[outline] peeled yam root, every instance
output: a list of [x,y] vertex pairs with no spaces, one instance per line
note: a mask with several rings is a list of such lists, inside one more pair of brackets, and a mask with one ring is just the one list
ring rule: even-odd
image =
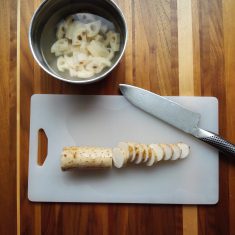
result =
[[190,148],[187,144],[183,143],[169,144],[149,144],[149,145],[130,142],[120,142],[117,147],[113,149],[113,161],[115,167],[120,168],[129,164],[144,164],[147,166],[152,166],[160,161],[165,160],[174,160],[186,158],[190,153]]
[[59,23],[56,28],[56,36],[57,40],[51,47],[51,52],[57,57],[57,67],[60,72],[68,72],[71,77],[76,77],[84,79],[90,78],[96,74],[102,72],[106,68],[112,65],[111,61],[114,57],[116,52],[120,50],[120,34],[114,31],[110,30],[108,25],[100,20],[94,15],[87,13],[80,13],[75,15],[69,16],[60,22]]
[[112,166],[112,149],[110,148],[96,147],[64,147],[61,156],[61,169],[64,171],[75,168],[88,168],[92,169],[107,168],[111,168]]
[[61,169],[65,171],[70,169],[77,168],[111,168],[113,163],[116,168],[120,168],[124,167],[129,164],[143,164],[147,166],[152,166],[160,161],[169,160],[174,160],[186,158],[190,153],[190,148],[187,144],[183,143],[169,144],[142,144],[131,142],[119,142],[117,146],[112,149],[111,148],[97,147],[64,147],[61,156]]

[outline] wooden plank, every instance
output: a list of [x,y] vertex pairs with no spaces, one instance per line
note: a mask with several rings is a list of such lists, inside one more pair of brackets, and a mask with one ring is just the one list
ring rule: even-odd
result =
[[[208,1],[210,0],[199,0],[199,11],[200,19],[199,17],[200,37],[200,51],[201,73],[201,94],[205,96],[214,96],[218,98],[219,102],[219,131],[222,136],[226,135],[226,89],[224,77],[224,63],[223,26],[222,5],[222,1],[218,0]],[[207,207],[199,206],[199,234],[229,234],[229,220],[228,185],[229,180],[228,175],[228,160],[220,154],[220,158],[219,199],[219,203],[214,206]]]
[[[226,96],[226,105],[227,109],[226,118],[226,136],[231,142],[235,143],[235,112],[234,108],[235,98],[235,94],[234,90],[235,86],[235,56],[234,58],[235,52],[235,27],[234,23],[235,17],[234,13],[235,11],[235,2],[231,0],[223,1],[223,21],[224,43],[225,72]],[[235,162],[232,156],[229,160],[229,170],[228,174],[229,180],[228,184],[229,190],[228,201],[229,199],[229,229],[230,235],[235,235],[235,226],[234,222],[235,214],[235,203],[234,199],[235,191]]]
[[16,19],[16,10],[17,2],[14,0],[8,1],[4,0],[1,1],[0,16],[0,30],[1,28],[0,41],[1,48],[0,65],[1,76],[0,83],[0,111],[1,109],[0,122],[1,126],[0,133],[1,159],[0,168],[0,212],[1,210],[0,219],[0,234],[16,234],[16,202],[15,198],[16,190],[16,32],[17,28]]
[[[196,59],[194,56],[195,51],[193,50],[195,44],[193,38],[193,33],[195,34],[195,31],[193,32],[193,21],[194,23],[192,1],[184,0],[177,0],[178,18],[178,39],[179,61],[179,95],[189,95],[194,96],[194,60]],[[183,235],[197,235],[198,233],[197,206],[183,206]]]

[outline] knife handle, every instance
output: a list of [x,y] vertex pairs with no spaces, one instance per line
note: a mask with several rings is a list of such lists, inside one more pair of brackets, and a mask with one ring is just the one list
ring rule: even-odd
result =
[[202,141],[213,146],[219,150],[220,151],[228,155],[230,155],[235,156],[235,145],[225,140],[221,137],[214,133],[201,129],[200,128],[197,137],[198,138]]

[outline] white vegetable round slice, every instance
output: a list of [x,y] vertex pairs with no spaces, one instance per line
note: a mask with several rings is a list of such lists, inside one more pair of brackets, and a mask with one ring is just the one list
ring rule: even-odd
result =
[[65,30],[69,29],[68,28],[75,20],[73,16],[70,16],[66,17],[64,24]]
[[164,153],[163,149],[162,148],[159,144],[151,144],[149,145],[153,150],[154,155],[155,153],[155,164],[157,161],[161,161],[163,159]]
[[68,48],[68,40],[65,38],[63,38],[58,40],[52,45],[51,49],[51,53],[55,53],[56,57],[57,56],[63,55],[63,54]]
[[87,45],[87,50],[89,51],[92,56],[97,57],[108,57],[110,53],[107,48],[103,45],[104,44],[98,41],[92,40],[88,46]]
[[106,24],[102,24],[100,30],[101,33],[105,34],[108,30],[108,26]]
[[96,36],[99,32],[101,27],[101,21],[99,20],[92,22],[88,24],[86,24],[87,35],[88,37],[92,37]]
[[171,147],[167,144],[161,144],[159,145],[163,148],[164,154],[163,160],[164,158],[164,160],[168,160],[171,159],[172,155],[173,155],[173,151]]
[[146,164],[148,166],[152,166],[155,162],[155,156],[153,151],[155,151],[150,147],[148,145],[148,152],[149,158]]
[[142,157],[144,149],[141,144],[136,144],[135,147],[135,154],[136,152],[135,157],[135,164],[139,164],[143,161],[143,157]]
[[76,15],[77,18],[84,23],[89,23],[95,21],[96,21],[96,19],[94,15],[89,13],[80,13]]
[[135,143],[129,142],[128,141],[129,155],[129,162],[133,162],[135,159],[136,154],[135,151]]
[[105,66],[102,64],[98,62],[93,60],[94,61],[92,61],[85,66],[86,70],[94,73],[99,73],[103,70]]
[[108,56],[106,57],[108,60],[112,60],[114,56],[114,50],[113,52],[112,48],[107,48],[107,49],[109,52]]
[[188,156],[190,152],[190,148],[187,144],[183,143],[177,143],[177,145],[181,150],[181,154],[180,158],[182,159],[187,157]]
[[57,58],[57,66],[59,71],[63,72],[68,69],[68,65],[66,59],[62,56],[61,56]]
[[111,47],[113,51],[119,51],[120,45],[120,34],[118,33],[112,32],[114,31],[108,31],[110,32],[106,33],[106,40],[104,41],[104,45],[108,46],[109,44],[110,46]]
[[148,161],[149,157],[149,155],[148,146],[144,144],[141,144],[142,148],[143,146],[143,151],[142,158],[143,158],[142,162],[144,163]]
[[113,158],[114,166],[118,168],[122,168],[124,166],[125,162],[125,154],[124,150],[121,149],[117,147],[113,148],[113,155],[112,153]]
[[178,144],[170,144],[171,147],[173,151],[173,156],[172,154],[171,160],[176,160],[180,158],[181,154],[181,149],[176,145]]
[[129,159],[129,147],[127,143],[125,142],[119,142],[118,144],[118,148],[122,149],[125,154],[124,156],[125,158],[125,163],[127,163]]
[[74,59],[74,63],[80,66],[82,66],[83,69],[84,67],[89,61],[89,60],[88,56],[84,53],[78,52],[74,52],[73,55]]
[[65,30],[64,23],[66,22],[62,21],[57,25],[56,35],[57,39],[59,39],[64,38],[65,34]]
[[85,70],[84,68],[83,70],[79,71],[77,71],[77,77],[81,78],[85,78],[83,79],[88,78],[89,78],[93,76],[95,74],[93,72]]

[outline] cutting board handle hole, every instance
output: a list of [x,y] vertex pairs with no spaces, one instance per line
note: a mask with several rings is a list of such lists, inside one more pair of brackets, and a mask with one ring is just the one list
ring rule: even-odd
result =
[[47,156],[48,144],[48,139],[44,130],[43,129],[39,129],[38,134],[38,155],[37,162],[39,166],[42,166],[43,165],[45,161]]

